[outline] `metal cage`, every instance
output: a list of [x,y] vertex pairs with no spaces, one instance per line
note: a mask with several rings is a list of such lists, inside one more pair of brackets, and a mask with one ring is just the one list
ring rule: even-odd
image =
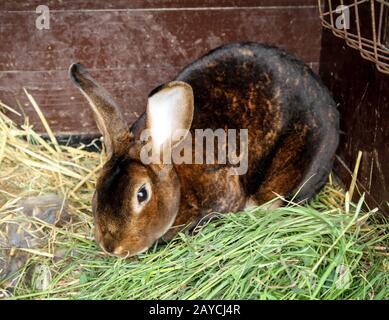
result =
[[389,75],[389,0],[318,0],[319,4],[320,18],[324,27],[330,29],[334,35],[344,39],[347,45],[360,51],[362,57],[375,63],[378,70]]

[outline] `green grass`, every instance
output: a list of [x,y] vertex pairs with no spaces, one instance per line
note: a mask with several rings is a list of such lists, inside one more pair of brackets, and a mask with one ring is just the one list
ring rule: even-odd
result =
[[166,245],[156,246],[149,252],[135,259],[127,260],[102,256],[93,241],[68,238],[57,244],[68,251],[65,258],[55,266],[50,259],[32,258],[29,265],[37,263],[47,265],[51,275],[51,282],[43,292],[35,289],[36,276],[26,283],[22,276],[11,298],[133,299],[389,299],[388,259],[382,250],[388,243],[387,224],[365,223],[373,213],[362,214],[358,205],[349,214],[336,209],[324,209],[320,199],[321,194],[309,207],[291,206],[269,212],[260,208],[237,214],[226,215],[220,219],[212,221],[193,236],[181,234],[173,241]]
[[[40,139],[27,123],[23,128],[18,128],[0,111],[0,245],[0,272],[10,254],[28,254],[28,260],[24,261],[16,275],[16,284],[8,290],[9,279],[0,280],[0,295],[8,299],[250,299],[389,299],[389,233],[389,223],[375,210],[366,211],[362,210],[363,196],[357,205],[350,203],[342,190],[331,183],[307,205],[291,204],[285,207],[270,211],[260,207],[244,212],[225,215],[208,223],[193,235],[181,234],[167,244],[156,245],[147,252],[136,258],[125,260],[103,255],[93,240],[93,225],[90,202],[96,179],[96,173],[104,159],[98,154],[56,144],[54,136],[49,144]],[[21,219],[17,203],[21,197],[54,193],[65,199],[73,221],[58,228],[32,218],[30,223],[40,228],[48,237],[41,246],[30,248],[10,248],[4,245],[7,241],[7,225]]]

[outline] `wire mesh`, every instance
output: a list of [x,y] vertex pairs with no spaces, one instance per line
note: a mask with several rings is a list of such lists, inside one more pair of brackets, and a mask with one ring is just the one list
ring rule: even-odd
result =
[[375,63],[378,70],[389,75],[389,0],[318,0],[321,21],[323,26],[331,30],[334,35],[345,40],[347,45],[360,51],[362,57]]

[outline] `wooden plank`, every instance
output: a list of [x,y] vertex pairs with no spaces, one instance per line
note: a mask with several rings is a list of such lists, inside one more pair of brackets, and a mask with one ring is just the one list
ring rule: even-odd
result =
[[107,1],[85,0],[47,0],[43,2],[40,0],[18,1],[12,0],[3,0],[0,4],[0,10],[15,11],[34,11],[38,5],[46,4],[52,10],[82,10],[125,9],[140,9],[145,10],[149,9],[196,8],[218,8],[241,7],[274,7],[317,6],[317,0],[200,0],[123,0]]
[[[30,117],[33,124],[41,131],[42,129],[32,108],[27,103],[21,89],[25,86],[38,102],[55,132],[73,134],[98,133],[86,102],[67,79],[67,69],[72,62],[78,61],[83,63],[92,73],[112,94],[125,111],[129,124],[135,119],[135,115],[144,109],[148,92],[157,85],[171,80],[184,66],[211,49],[228,42],[241,41],[252,41],[265,42],[277,45],[295,54],[317,69],[320,51],[320,36],[321,30],[317,15],[317,9],[298,6],[292,9],[282,7],[256,8],[255,9],[213,10],[133,11],[66,11],[51,12],[50,30],[37,30],[34,25],[37,14],[23,10],[19,12],[0,11],[0,20],[2,24],[0,35],[2,42],[7,44],[0,53],[0,100],[12,106],[20,99],[25,111]],[[105,1],[96,1],[96,6]]]
[[[35,112],[23,93],[21,88],[25,87],[38,103],[53,130],[58,134],[74,134],[87,133],[96,134],[97,130],[90,108],[81,94],[69,80],[66,71],[49,71],[33,72],[12,72],[0,77],[0,85],[1,101],[28,115],[31,122],[40,133],[44,131]],[[125,116],[129,123],[133,122],[146,106],[148,92],[159,84],[173,78],[175,72],[174,68],[159,69],[160,73],[156,75],[155,70],[148,68],[138,68],[129,70],[100,70],[94,73],[95,77],[110,93],[123,108]],[[8,83],[6,91],[2,83]],[[22,108],[18,108],[17,99]],[[20,122],[18,118],[13,116],[12,118]]]
[[324,81],[331,91],[339,105],[339,110],[341,114],[341,128],[343,132],[338,152],[341,161],[335,161],[335,169],[345,183],[349,185],[351,178],[350,171],[354,169],[358,151],[362,151],[363,155],[358,175],[358,185],[361,191],[367,194],[367,202],[372,208],[379,207],[381,211],[389,215],[389,131],[387,130],[389,121],[389,76],[378,72],[374,64],[362,58],[357,50],[348,47],[343,40],[336,37],[329,31],[325,30],[323,34],[323,42],[321,58],[320,73]]
[[66,70],[72,60],[83,59],[89,68],[98,69],[104,68],[111,69],[129,68],[141,65],[165,66],[174,62],[183,65],[214,47],[230,41],[260,41],[276,44],[294,53],[309,62],[319,62],[320,28],[315,9],[296,9],[291,10],[287,9],[267,9],[255,10],[237,9],[233,11],[154,12],[149,14],[134,12],[61,12],[51,14],[51,30],[35,30],[35,14],[0,12],[0,19],[2,26],[0,33],[3,43],[7,43],[6,50],[0,51],[0,70]]

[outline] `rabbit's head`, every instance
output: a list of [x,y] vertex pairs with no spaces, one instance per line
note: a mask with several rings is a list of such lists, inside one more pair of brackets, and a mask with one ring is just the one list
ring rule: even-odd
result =
[[[192,88],[187,83],[174,81],[153,91],[148,100],[146,114],[145,128],[149,135],[149,139],[144,140],[129,130],[120,110],[104,88],[100,86],[80,64],[73,64],[69,71],[70,77],[88,101],[92,109],[98,127],[103,136],[107,159],[99,175],[92,203],[95,226],[95,237],[97,242],[105,252],[120,256],[133,256],[146,250],[158,239],[163,236],[174,223],[179,208],[180,198],[180,182],[173,164],[168,164],[144,161],[142,154],[146,145],[151,143],[153,150],[160,150],[168,143],[174,148],[185,138],[185,134],[181,134],[178,139],[173,139],[174,131],[188,132],[192,123],[194,106]],[[162,157],[163,152],[157,153],[158,157]]]

